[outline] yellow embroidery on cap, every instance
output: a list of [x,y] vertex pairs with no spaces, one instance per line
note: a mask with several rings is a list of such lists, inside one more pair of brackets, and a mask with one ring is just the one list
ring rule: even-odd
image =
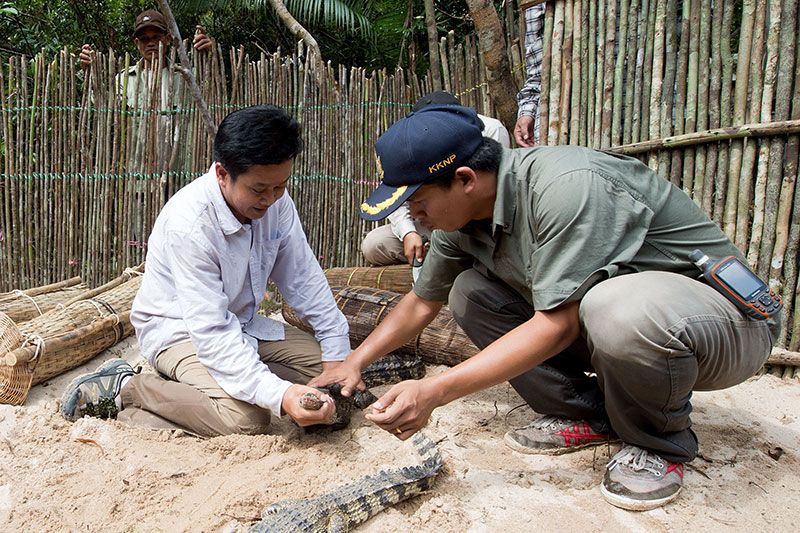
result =
[[397,188],[397,189],[390,197],[374,206],[372,206],[366,202],[362,203],[360,207],[361,211],[373,215],[377,214],[391,206],[403,195],[407,188],[407,186],[402,186]]
[[378,177],[381,181],[384,177],[384,171],[382,167],[381,161],[379,156],[376,156],[376,161]]

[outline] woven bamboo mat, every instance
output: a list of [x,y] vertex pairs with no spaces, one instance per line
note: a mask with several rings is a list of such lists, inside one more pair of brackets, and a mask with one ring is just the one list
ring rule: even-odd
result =
[[[435,319],[414,339],[394,352],[403,355],[418,355],[427,363],[454,366],[475,354],[478,350],[454,320],[448,307],[444,306]],[[365,287],[333,287],[332,289],[337,305],[347,319],[350,329],[350,338],[353,348],[357,347],[395,306],[403,295],[398,293]],[[285,302],[282,310],[285,321],[307,331],[311,331],[310,327],[299,319],[294,311]]]

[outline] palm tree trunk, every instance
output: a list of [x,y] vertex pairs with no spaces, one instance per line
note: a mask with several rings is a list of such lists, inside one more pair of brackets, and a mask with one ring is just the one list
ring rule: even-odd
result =
[[438,33],[436,25],[436,21],[434,4],[434,0],[424,0],[425,18],[428,40],[428,44],[430,67],[430,73],[432,77],[433,89],[437,91],[442,89],[441,65],[440,64],[438,40]]
[[508,61],[504,32],[498,15],[492,2],[488,0],[467,0],[468,8],[478,35],[479,47],[484,59],[488,73],[489,94],[494,105],[497,118],[508,128],[512,128],[516,121],[517,105],[515,94],[515,84]]

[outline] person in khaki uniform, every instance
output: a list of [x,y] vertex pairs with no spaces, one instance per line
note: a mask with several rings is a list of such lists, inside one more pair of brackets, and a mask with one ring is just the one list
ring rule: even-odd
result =
[[[231,113],[221,122],[214,141],[214,162],[207,173],[177,192],[164,206],[149,238],[144,279],[132,307],[131,317],[142,352],[158,373],[138,374],[123,359],[112,359],[95,372],[76,378],[63,394],[61,412],[69,421],[85,415],[111,417],[136,425],[159,428],[180,428],[200,436],[265,432],[272,417],[287,414],[301,425],[329,423],[335,413],[332,399],[323,394],[324,405],[319,411],[302,409],[299,399],[304,393],[319,393],[303,384],[323,370],[336,366],[350,351],[347,321],[337,307],[323,273],[308,244],[293,203],[286,190],[294,159],[301,148],[299,124],[283,110],[273,106],[254,106]],[[274,281],[284,298],[315,331],[314,337],[295,328],[257,314],[269,278]]]
[[752,376],[768,357],[779,320],[750,320],[732,303],[702,280],[687,256],[697,247],[710,257],[743,256],[720,230],[684,193],[634,159],[571,146],[503,149],[494,141],[482,137],[475,111],[460,106],[429,106],[393,124],[375,144],[383,182],[361,206],[361,216],[369,220],[384,218],[406,200],[413,217],[433,230],[430,249],[413,289],[341,365],[313,380],[312,384],[342,383],[345,395],[359,385],[362,368],[420,333],[447,300],[456,320],[482,351],[438,376],[397,384],[376,402],[368,418],[403,441],[423,427],[436,407],[506,380],[542,418],[505,434],[505,442],[516,452],[556,455],[619,439],[623,445],[608,464],[600,490],[608,502],[635,511],[655,508],[676,498],[683,484],[683,465],[695,457],[699,446],[690,421],[692,391],[727,388]]

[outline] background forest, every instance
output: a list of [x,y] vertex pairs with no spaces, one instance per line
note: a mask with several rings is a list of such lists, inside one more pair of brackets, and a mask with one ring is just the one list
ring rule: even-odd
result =
[[[339,64],[373,69],[403,67],[423,74],[428,67],[424,1],[419,0],[288,0],[284,2],[289,11],[318,41],[324,60]],[[89,43],[99,50],[127,51],[136,56],[131,34],[135,16],[141,11],[159,5],[153,0],[23,0],[11,2],[0,2],[0,59],[12,54],[33,55],[43,50],[52,54],[65,47],[76,53],[83,43]],[[243,47],[251,56],[258,57],[260,52],[273,53],[279,49],[292,51],[297,40],[279,19],[267,0],[224,1],[216,0],[173,0],[170,4],[184,38],[191,37],[196,24],[201,24],[224,47]],[[474,31],[465,0],[437,0],[435,8],[436,26],[440,37],[453,30],[458,41]],[[502,13],[505,2],[495,2],[497,8]]]

